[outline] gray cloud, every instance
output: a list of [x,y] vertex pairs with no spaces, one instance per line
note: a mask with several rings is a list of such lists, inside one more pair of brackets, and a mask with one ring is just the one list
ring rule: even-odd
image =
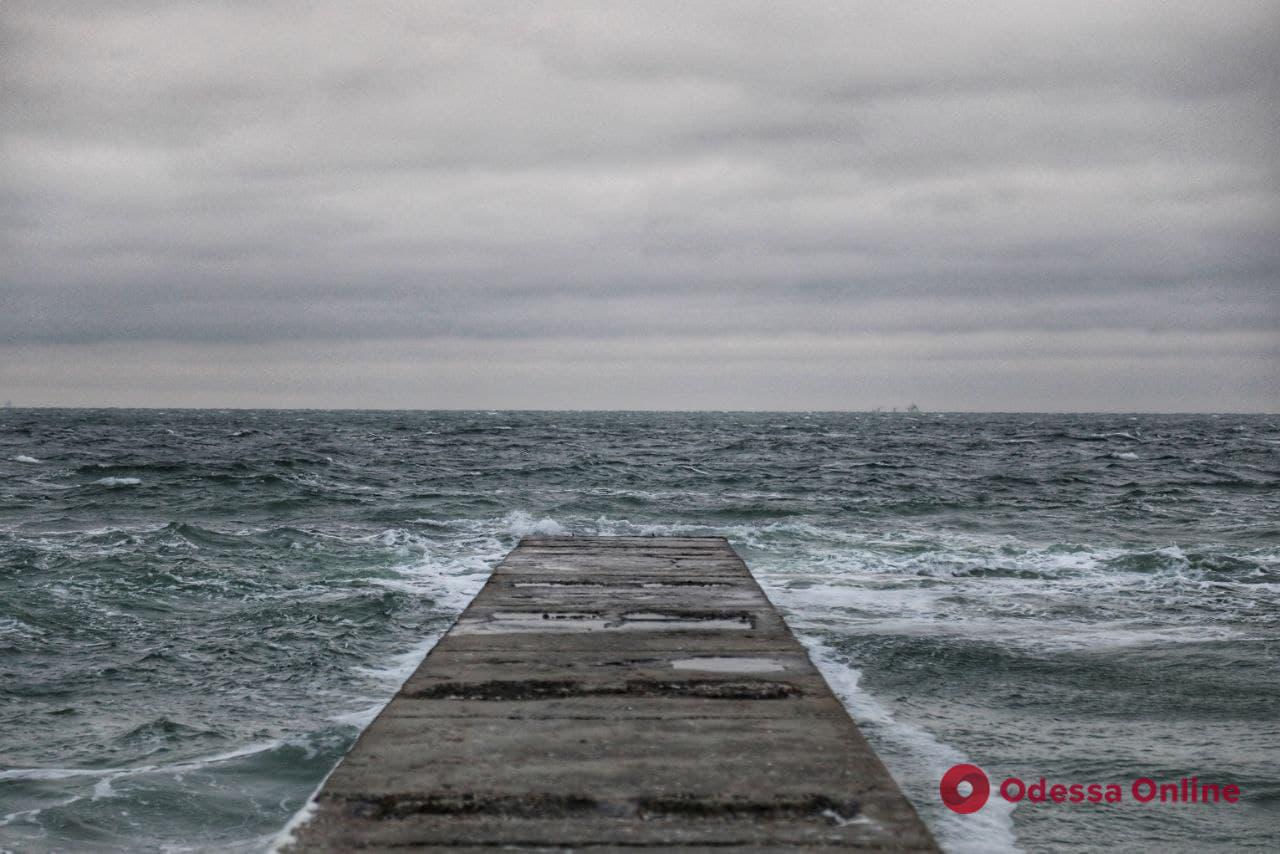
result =
[[[874,407],[890,393],[946,408],[1276,408],[1280,295],[1279,10],[1273,3],[896,4],[608,3],[112,4],[10,1],[0,7],[3,159],[0,163],[0,395],[37,403],[263,403],[261,379],[281,363],[314,365],[275,384],[265,399],[301,405],[505,406],[544,390],[548,406],[601,406],[592,378],[608,375],[611,406],[691,406],[678,386],[718,407],[767,374],[752,407]],[[228,364],[217,376],[158,368],[172,360]],[[851,355],[885,376],[852,384]],[[399,399],[395,381],[412,378],[413,400]],[[137,358],[83,358],[122,347]],[[597,352],[643,376],[605,369]]]

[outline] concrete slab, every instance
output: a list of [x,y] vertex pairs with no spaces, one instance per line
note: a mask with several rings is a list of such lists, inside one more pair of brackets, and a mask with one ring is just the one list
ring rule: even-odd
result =
[[526,540],[502,562],[470,607],[363,735],[324,785],[314,818],[297,831],[291,850],[528,849],[797,850],[937,851],[925,827],[729,544],[720,538],[539,538]]

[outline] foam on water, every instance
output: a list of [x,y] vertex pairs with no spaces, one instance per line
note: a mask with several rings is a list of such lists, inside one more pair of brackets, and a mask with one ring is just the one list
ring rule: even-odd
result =
[[170,764],[146,765],[115,768],[17,768],[0,771],[0,781],[49,781],[79,778],[92,778],[96,780],[92,790],[92,798],[96,800],[115,795],[110,783],[118,780],[143,775],[163,774],[176,776],[278,748],[286,742],[276,740],[252,744],[208,756]]
[[522,537],[538,535],[549,536],[557,536],[567,534],[569,530],[559,523],[549,518],[534,519],[530,514],[522,510],[516,510],[504,517],[503,522],[503,530],[518,537]]
[[68,777],[116,777],[149,773],[179,773],[262,753],[279,747],[286,742],[282,740],[270,740],[247,744],[239,747],[175,763],[112,768],[100,768],[10,769],[0,773],[0,779],[60,779]]
[[94,481],[95,484],[107,487],[118,487],[137,486],[142,483],[141,478],[131,477],[104,477]]
[[312,819],[318,811],[319,806],[317,797],[330,775],[326,775],[307,799],[302,808],[295,813],[278,833],[267,841],[266,849],[273,854],[283,850],[296,841],[296,832]]

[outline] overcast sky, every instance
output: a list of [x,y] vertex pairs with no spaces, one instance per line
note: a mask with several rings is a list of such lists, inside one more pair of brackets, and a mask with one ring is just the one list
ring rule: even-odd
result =
[[652,2],[75,3],[3,0],[0,4],[0,396],[20,405],[301,406],[439,408],[865,409],[908,405],[951,410],[1278,411],[1280,389],[1280,2]]

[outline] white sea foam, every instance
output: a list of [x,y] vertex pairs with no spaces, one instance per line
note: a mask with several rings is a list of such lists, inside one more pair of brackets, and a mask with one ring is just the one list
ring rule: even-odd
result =
[[1117,453],[1112,453],[1108,455],[1110,458],[1129,461],[1135,461],[1139,459],[1138,454],[1131,452],[1119,452]]
[[298,811],[291,818],[269,844],[268,850],[269,854],[275,854],[296,841],[296,832],[314,817],[318,810],[318,795],[333,772],[332,769],[317,786]]
[[1091,596],[1103,600],[1115,597],[1116,591],[1128,589],[1121,583],[1103,584],[1054,582],[1056,589],[1052,594],[1036,589],[1046,582],[1017,579],[978,579],[970,583],[955,582],[942,586],[913,587],[903,586],[878,587],[870,578],[865,585],[813,584],[799,588],[782,586],[766,581],[764,591],[786,611],[794,628],[819,631],[837,623],[845,634],[962,639],[1036,653],[1201,643],[1249,637],[1238,629],[1211,625],[1151,624],[1148,618],[1093,619],[1086,622],[1075,615],[1063,616],[1054,611],[1056,602],[1088,603]]
[[408,557],[413,554],[425,554],[428,550],[428,541],[414,533],[401,529],[387,529],[379,534],[356,538],[356,541],[376,542],[386,548],[394,549],[400,557]]
[[119,487],[136,486],[142,483],[141,479],[132,477],[105,477],[94,481],[94,484],[112,488]]
[[378,702],[351,712],[330,716],[329,720],[344,726],[350,726],[362,731],[373,721],[386,705],[386,702]]
[[267,852],[274,854],[291,845],[296,841],[296,832],[313,818],[318,809],[317,795],[329,777],[327,776],[307,800],[304,805],[290,820],[275,838],[271,842]]
[[549,518],[544,518],[536,520],[528,513],[521,510],[510,512],[503,520],[507,531],[520,537],[537,535],[552,536],[560,536],[570,533],[564,526]]
[[[26,820],[33,820],[47,809],[65,807],[83,799],[83,795],[74,795],[70,797],[52,804],[47,804],[41,807],[17,811],[0,816],[0,827],[4,827],[14,823]],[[0,854],[16,854],[10,849],[0,848]]]
[[[224,752],[171,764],[151,765],[110,768],[14,768],[0,771],[0,781],[18,780],[23,781],[38,781],[59,780],[83,777],[111,780],[147,774],[178,774],[191,772],[216,764],[260,753],[277,748],[286,742],[279,740],[253,743]],[[101,790],[107,793],[110,789],[109,784]]]

